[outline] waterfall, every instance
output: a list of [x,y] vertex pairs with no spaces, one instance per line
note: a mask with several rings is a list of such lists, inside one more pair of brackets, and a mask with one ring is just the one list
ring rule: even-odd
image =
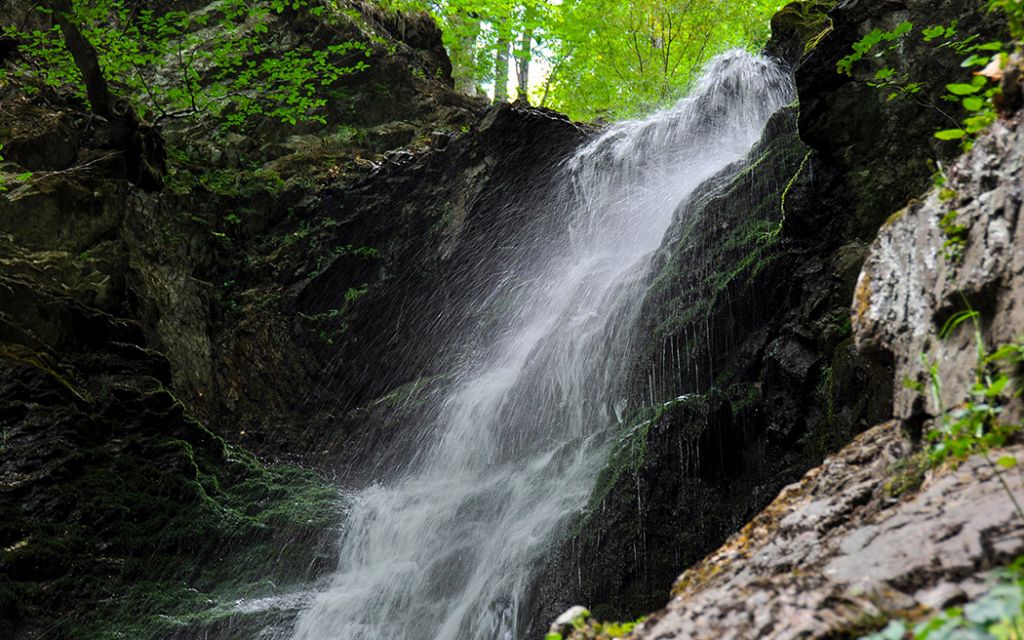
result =
[[662,242],[678,207],[698,185],[746,155],[771,114],[794,97],[787,74],[770,61],[744,52],[729,52],[712,61],[688,99],[645,120],[617,124],[578,150],[564,165],[563,192],[551,197],[549,216],[563,216],[570,233],[531,255],[530,265],[510,265],[530,286],[516,297],[501,329],[477,356],[467,359],[431,424],[423,427],[408,464],[394,471],[393,478],[350,494],[337,571],[328,586],[296,622],[294,640],[516,640],[527,622],[520,619],[524,595],[546,551],[586,503],[625,407],[623,381],[634,325],[649,276],[650,258]]

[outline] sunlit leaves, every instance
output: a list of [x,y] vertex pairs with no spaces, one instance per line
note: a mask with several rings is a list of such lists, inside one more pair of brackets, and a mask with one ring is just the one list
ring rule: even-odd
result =
[[945,87],[951,94],[959,96],[967,95],[976,93],[980,91],[981,87],[974,84],[949,84]]
[[891,43],[897,41],[914,28],[912,23],[904,21],[891,31],[886,31],[876,28],[852,45],[853,52],[839,60],[837,64],[837,71],[842,74],[852,75],[853,65],[878,46],[884,43]]
[[770,19],[779,4],[777,0],[754,0],[740,3],[724,0],[697,2],[690,0],[613,0],[387,0],[388,7],[430,9],[441,25],[455,71],[457,86],[466,91],[480,91],[506,79],[496,77],[496,55],[505,50],[513,62],[533,64],[531,101],[561,110],[579,119],[616,118],[642,113],[675,100],[686,90],[707,60],[720,51],[735,46],[760,48],[768,34]]
[[767,35],[770,16],[777,7],[777,2],[757,2],[739,3],[722,0],[695,2],[688,0],[565,0],[561,8],[552,64],[555,68],[548,105],[582,118],[632,116],[673,101],[681,95],[695,78],[705,62],[718,52],[733,46],[759,46]]
[[[330,86],[341,77],[367,68],[368,47],[362,42],[345,42],[321,48],[300,45],[281,52],[271,39],[273,21],[286,10],[322,13],[323,6],[312,6],[309,0],[224,0],[208,10],[191,14],[180,11],[158,12],[115,0],[77,0],[74,5],[80,28],[98,50],[105,75],[117,92],[132,99],[143,116],[151,120],[184,115],[217,115],[226,128],[241,127],[256,115],[294,124],[304,121],[322,121],[326,99],[321,88]],[[58,29],[22,33],[8,25],[3,32],[23,42],[21,64],[16,72],[32,87],[73,94],[84,100],[85,94],[78,71],[68,53]]]

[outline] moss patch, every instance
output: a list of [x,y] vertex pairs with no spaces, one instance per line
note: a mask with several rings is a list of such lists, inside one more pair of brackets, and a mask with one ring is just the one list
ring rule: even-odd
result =
[[[0,598],[0,629],[17,619],[52,620],[44,637],[58,639],[163,638],[176,628],[215,623],[218,619],[236,615],[231,603],[239,598],[271,595],[308,580],[316,570],[316,550],[336,517],[336,491],[311,471],[294,467],[264,465],[246,451],[228,445],[189,417],[170,393],[120,381],[103,385],[94,403],[86,403],[45,372],[19,361],[0,359],[4,382],[0,387],[0,420],[6,425],[5,458],[0,482]],[[40,401],[29,407],[15,401],[28,391]]]

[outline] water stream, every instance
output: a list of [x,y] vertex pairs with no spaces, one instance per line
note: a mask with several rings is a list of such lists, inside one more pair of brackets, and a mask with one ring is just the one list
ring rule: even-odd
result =
[[295,623],[294,640],[517,640],[523,634],[522,604],[536,569],[558,534],[585,505],[625,407],[623,376],[653,252],[659,247],[679,205],[703,181],[746,155],[771,114],[793,98],[787,75],[770,61],[742,52],[732,52],[714,59],[688,99],[645,120],[617,124],[580,149],[564,165],[564,192],[551,198],[549,216],[564,216],[569,225],[568,240],[549,247],[545,259],[508,268],[529,274],[530,290],[518,296],[504,319],[504,328],[476,358],[467,358],[454,386],[435,413],[441,417],[417,435],[416,454],[388,480],[351,494],[336,575]]

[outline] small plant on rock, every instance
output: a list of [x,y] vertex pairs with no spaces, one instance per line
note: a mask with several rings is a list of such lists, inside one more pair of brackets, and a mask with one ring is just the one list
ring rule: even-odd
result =
[[945,339],[962,324],[971,321],[977,350],[977,362],[974,381],[965,400],[955,408],[945,408],[943,401],[943,388],[938,362],[930,362],[922,355],[922,361],[928,373],[928,389],[938,413],[934,427],[926,433],[926,438],[931,444],[928,454],[931,465],[936,466],[950,462],[957,464],[974,455],[980,455],[992,469],[1020,517],[1024,520],[1024,510],[1002,474],[1004,469],[1019,468],[1017,458],[1006,454],[993,461],[992,452],[1006,445],[1011,438],[1021,431],[1022,425],[1003,421],[1002,416],[1007,403],[1022,396],[1022,387],[1019,372],[1024,360],[1024,338],[990,351],[987,347],[980,328],[980,313],[969,307],[955,314],[945,324],[939,334],[940,339]]
[[962,607],[951,607],[913,625],[901,620],[893,620],[879,632],[864,636],[860,640],[1024,640],[1024,558],[1020,558],[1010,566],[996,575],[996,583],[986,595]]
[[922,99],[922,91],[928,84],[928,80],[913,77],[900,63],[899,51],[915,31],[913,23],[903,22],[891,31],[875,29],[853,45],[853,51],[837,63],[837,72],[853,78],[855,66],[869,60],[874,60],[875,70],[867,85],[886,91],[888,100],[909,99],[939,112],[952,126],[937,130],[933,136],[942,141],[959,141],[965,151],[970,149],[978,135],[997,120],[1002,91],[1001,83],[1012,56],[1020,53],[1020,42],[1024,34],[1024,5],[1018,0],[989,0],[987,7],[989,11],[1001,12],[1006,18],[1012,42],[993,41],[981,42],[977,34],[961,36],[956,20],[948,25],[932,25],[919,30],[922,41],[939,49],[950,50],[963,58],[961,68],[974,70],[968,79],[945,84],[944,102],[958,105],[963,110],[959,116],[948,112],[941,105]]

